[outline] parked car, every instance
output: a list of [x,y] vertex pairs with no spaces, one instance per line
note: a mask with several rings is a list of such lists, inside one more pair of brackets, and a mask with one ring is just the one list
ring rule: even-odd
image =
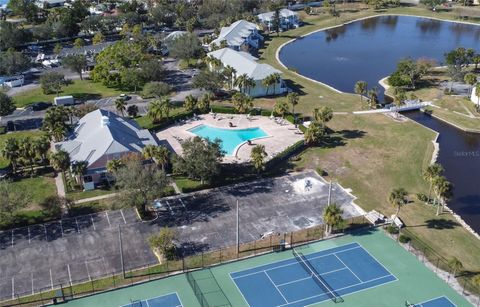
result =
[[119,97],[124,100],[126,101],[131,99],[131,97],[129,95],[125,94],[120,94],[120,96]]
[[30,106],[33,111],[39,111],[44,110],[52,106],[52,104],[51,103],[41,102],[37,102],[39,103],[35,103]]

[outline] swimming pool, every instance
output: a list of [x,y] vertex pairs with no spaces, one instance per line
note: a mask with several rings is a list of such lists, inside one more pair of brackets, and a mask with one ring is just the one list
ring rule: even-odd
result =
[[208,139],[212,141],[218,138],[222,141],[221,148],[227,153],[225,154],[231,156],[235,155],[236,149],[239,145],[247,141],[268,136],[268,134],[259,127],[244,129],[226,129],[214,127],[203,124],[189,130],[192,133],[203,138]]

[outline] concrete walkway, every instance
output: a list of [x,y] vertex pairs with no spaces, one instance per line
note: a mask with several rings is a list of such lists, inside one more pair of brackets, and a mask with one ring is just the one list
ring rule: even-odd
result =
[[55,182],[57,190],[57,192],[58,196],[63,197],[65,197],[66,196],[65,187],[62,177],[62,173],[59,172],[55,178]]
[[75,204],[79,204],[93,201],[97,201],[99,200],[111,198],[119,194],[120,193],[112,193],[110,194],[109,194],[93,197],[77,200],[76,199]]

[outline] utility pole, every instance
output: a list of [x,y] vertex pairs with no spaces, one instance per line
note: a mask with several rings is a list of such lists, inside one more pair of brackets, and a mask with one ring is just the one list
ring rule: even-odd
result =
[[328,200],[327,205],[329,206],[331,203],[331,195],[332,185],[332,181],[329,181],[329,185],[328,196]]
[[125,269],[123,255],[123,250],[122,237],[120,225],[118,225],[119,241],[120,257],[122,272],[124,280],[125,278]]
[[240,245],[239,238],[239,203],[237,199],[236,204],[236,240],[237,252],[237,256],[239,253],[239,243]]

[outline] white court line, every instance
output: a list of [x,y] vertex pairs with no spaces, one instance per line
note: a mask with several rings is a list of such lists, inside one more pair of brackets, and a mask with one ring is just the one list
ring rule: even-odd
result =
[[49,269],[50,275],[51,287],[52,291],[54,289],[53,282],[52,271],[53,270]]
[[359,243],[356,243],[371,257],[381,266],[391,275],[397,280],[398,280],[396,276],[389,271],[383,264],[382,262],[381,262],[374,256],[365,248]]
[[149,305],[148,300],[145,300],[147,307],[149,307]]
[[179,199],[180,203],[181,203],[185,210],[186,212],[187,209],[182,199],[180,197]]
[[106,210],[105,212],[109,226],[110,228],[111,226],[110,220],[108,214],[108,213]]
[[72,280],[71,275],[70,268],[69,264],[67,264],[67,268],[69,277],[70,284],[72,284]]
[[[310,274],[308,277],[303,278],[295,280],[280,284],[278,284],[278,286],[282,286],[293,283],[307,279],[312,277],[311,276]],[[327,272],[325,272],[317,275],[325,275],[329,274],[343,270],[349,269],[346,267],[343,268],[334,270]]]
[[77,233],[80,233],[80,230],[77,218],[75,218],[77,229]]
[[355,277],[356,278],[361,282],[363,282],[363,280],[358,277],[343,261],[335,254],[337,253],[334,253],[334,256],[349,270]]
[[91,220],[94,231],[96,230],[96,227],[94,222],[93,215],[90,215]]
[[124,223],[125,225],[126,223],[126,221],[124,216],[123,211],[124,210],[120,209],[120,212],[122,216]]
[[270,281],[274,286],[279,293],[285,301],[288,305],[289,303],[289,301],[285,298],[283,294],[277,286],[270,277],[266,271],[264,271],[265,275],[267,276]]
[[423,306],[423,304],[437,300],[443,298],[449,301],[452,305],[456,307],[456,303],[455,305],[449,298],[444,295],[434,298],[430,299],[431,300],[424,301],[420,303],[414,304],[416,306]]
[[14,284],[14,278],[12,275],[12,301],[15,297]]
[[[273,270],[275,269],[289,266],[298,264],[298,263],[294,258],[290,258],[286,260],[288,260],[294,260],[294,262],[276,266],[275,266],[265,270],[267,271]],[[248,276],[253,275],[260,273],[262,273],[264,270],[254,272],[235,277],[232,277],[232,279],[235,279]],[[333,251],[332,253],[324,255],[317,256],[306,259],[308,260],[312,260],[326,257],[331,256],[335,253]],[[271,264],[261,265],[239,271],[229,273],[234,274],[240,272],[248,270],[250,270],[264,266],[272,265]],[[357,249],[361,247],[357,246],[355,247],[349,248],[341,251],[347,251]],[[274,263],[271,263],[274,264],[279,262],[286,261],[285,260],[281,260]],[[309,255],[304,255],[305,257],[312,254],[307,254]],[[319,252],[314,252],[317,253]]]

